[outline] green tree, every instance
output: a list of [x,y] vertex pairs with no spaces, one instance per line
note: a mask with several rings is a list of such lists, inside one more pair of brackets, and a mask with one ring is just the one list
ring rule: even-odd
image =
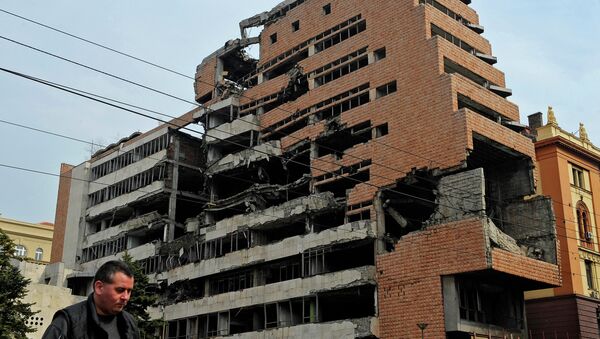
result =
[[138,324],[142,338],[154,338],[156,331],[162,327],[163,322],[160,320],[151,320],[146,308],[156,305],[159,297],[155,290],[154,285],[150,284],[147,275],[144,274],[141,266],[127,253],[125,253],[122,259],[129,266],[133,273],[134,277],[134,289],[130,299],[125,309],[134,316]]
[[30,333],[36,331],[25,323],[29,318],[37,313],[31,310],[32,303],[23,303],[22,299],[27,293],[26,289],[30,281],[22,276],[17,267],[13,266],[10,261],[16,258],[14,254],[15,248],[15,243],[0,229],[0,338],[25,338],[26,333]]

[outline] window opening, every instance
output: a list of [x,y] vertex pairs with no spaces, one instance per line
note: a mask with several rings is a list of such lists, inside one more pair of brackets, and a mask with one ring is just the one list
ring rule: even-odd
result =
[[584,245],[592,245],[593,249],[593,235],[591,226],[590,222],[589,211],[586,205],[583,201],[579,201],[576,206],[576,215],[579,232],[580,238]]
[[363,20],[354,25],[342,30],[319,42],[315,44],[315,52],[318,53],[323,51],[344,41],[366,30],[367,26],[365,20]]
[[38,261],[42,261],[43,257],[43,249],[41,248],[37,248],[35,252],[35,256],[34,259]]
[[585,262],[586,276],[587,280],[588,288],[592,290],[595,290],[595,279],[593,269],[593,264],[591,261],[587,260]]
[[386,52],[386,48],[385,47],[379,49],[374,52],[375,60],[375,61],[379,61],[385,58],[386,58],[387,54]]
[[385,124],[380,125],[375,128],[375,138],[378,138],[386,135],[389,133],[388,128],[388,123],[383,123]]
[[319,249],[311,249],[307,251],[302,254],[303,258],[303,276],[306,277],[312,276],[324,273],[328,272],[327,271],[325,260],[325,252],[330,250],[329,249],[321,248]]
[[580,168],[573,166],[572,167],[572,172],[573,180],[572,184],[576,187],[583,189],[586,189],[585,183],[585,179],[584,170]]
[[397,81],[393,81],[389,83],[379,87],[376,90],[376,97],[379,98],[386,96],[397,91]]
[[328,15],[331,14],[332,10],[331,4],[326,4],[328,5],[323,6],[323,13],[324,15]]
[[25,257],[27,253],[26,247],[22,245],[16,245],[14,255],[18,257]]

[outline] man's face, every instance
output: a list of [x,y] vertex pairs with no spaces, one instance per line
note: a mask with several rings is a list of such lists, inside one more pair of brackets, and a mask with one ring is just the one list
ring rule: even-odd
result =
[[121,312],[130,298],[134,283],[133,277],[129,277],[121,272],[116,272],[113,276],[112,283],[105,283],[97,280],[94,285],[94,301],[96,306],[96,310],[99,315],[115,315]]

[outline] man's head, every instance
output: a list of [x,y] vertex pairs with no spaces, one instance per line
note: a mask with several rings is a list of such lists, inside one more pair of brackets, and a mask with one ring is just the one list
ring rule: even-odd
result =
[[127,265],[121,261],[109,261],[101,266],[95,275],[93,284],[94,290],[94,299],[96,310],[99,315],[115,315],[121,312],[130,298],[134,283],[133,273]]

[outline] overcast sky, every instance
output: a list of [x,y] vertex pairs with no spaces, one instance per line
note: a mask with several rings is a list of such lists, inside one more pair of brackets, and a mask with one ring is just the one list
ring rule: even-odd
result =
[[[515,94],[509,99],[520,106],[522,123],[531,112],[546,111],[547,105],[553,105],[561,127],[576,132],[580,121],[586,124],[590,137],[596,145],[600,145],[600,90],[600,46],[597,42],[600,34],[600,0],[474,0],[471,6],[479,12],[482,24],[486,29],[484,36],[491,41],[494,53],[499,59],[498,68],[506,73],[507,85]],[[239,21],[275,6],[279,0],[167,1],[130,1],[0,0],[0,8],[149,60],[193,77],[197,63],[230,39],[239,37]],[[2,167],[6,165],[57,174],[61,163],[80,164],[90,156],[90,145],[35,132],[0,122],[0,212],[3,217],[32,222],[53,221],[59,178]],[[5,73],[0,71],[0,120],[20,124],[102,144],[111,143],[136,131],[145,131],[155,126],[156,122],[80,98]],[[192,81],[91,46],[0,12],[0,36],[13,39],[189,100],[194,96]],[[13,70],[173,115],[179,115],[191,109],[193,105],[152,93],[0,39],[0,67]]]

